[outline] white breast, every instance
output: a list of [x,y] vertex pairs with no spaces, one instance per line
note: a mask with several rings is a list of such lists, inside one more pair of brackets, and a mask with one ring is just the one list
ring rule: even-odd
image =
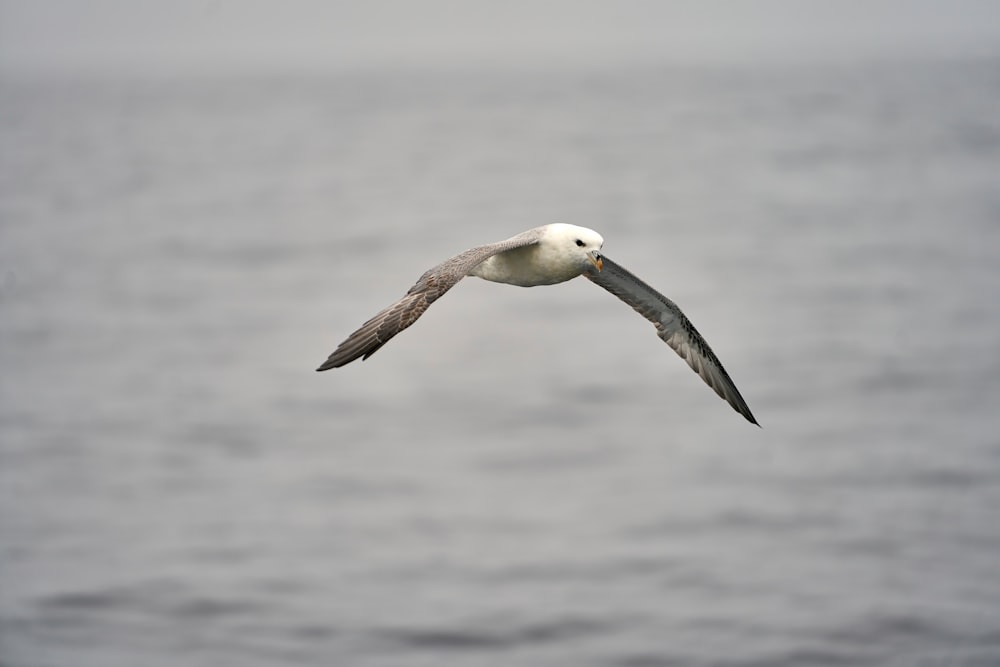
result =
[[559,252],[549,244],[541,243],[537,245],[514,249],[491,257],[473,269],[469,274],[490,281],[511,284],[525,287],[555,284],[569,280],[580,275],[583,269],[578,259]]

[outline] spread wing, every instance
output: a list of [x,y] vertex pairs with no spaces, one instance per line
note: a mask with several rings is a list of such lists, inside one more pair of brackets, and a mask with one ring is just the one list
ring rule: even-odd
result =
[[322,371],[343,366],[359,358],[366,359],[396,335],[414,323],[432,303],[454,286],[476,266],[492,256],[512,249],[539,243],[540,229],[533,229],[501,242],[474,247],[448,259],[424,273],[402,298],[375,315],[342,342],[317,371]]
[[589,268],[584,274],[588,279],[612,293],[654,324],[658,336],[677,352],[687,363],[715,392],[752,423],[759,426],[742,396],[717,357],[708,344],[674,302],[659,293],[624,268],[602,255],[604,269],[599,271],[594,267]]

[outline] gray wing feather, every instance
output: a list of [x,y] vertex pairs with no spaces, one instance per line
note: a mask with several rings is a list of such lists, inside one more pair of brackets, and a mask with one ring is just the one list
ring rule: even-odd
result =
[[658,336],[668,344],[716,393],[753,424],[759,425],[742,396],[717,357],[708,344],[676,304],[655,290],[624,268],[602,255],[603,269],[599,271],[594,267],[589,268],[584,275],[593,282],[615,295],[655,325]]
[[414,323],[434,301],[438,299],[469,273],[473,268],[492,256],[513,249],[538,243],[540,236],[540,228],[526,231],[505,241],[474,247],[448,259],[424,273],[402,298],[378,313],[342,342],[317,371],[321,371],[343,366],[359,358],[367,359],[396,335]]

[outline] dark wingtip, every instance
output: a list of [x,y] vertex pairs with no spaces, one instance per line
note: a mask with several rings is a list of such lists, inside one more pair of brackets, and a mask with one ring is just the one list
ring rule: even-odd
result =
[[343,364],[335,363],[332,356],[315,370],[318,372],[320,372],[332,369],[338,367]]
[[380,344],[375,348],[363,353],[359,351],[355,353],[347,355],[343,354],[340,347],[320,366],[315,370],[318,372],[324,371],[344,366],[360,358],[364,361],[373,354],[382,345]]
[[758,428],[762,428],[762,427],[751,412],[747,406],[742,409],[737,408],[737,411],[748,421],[752,424],[758,426]]

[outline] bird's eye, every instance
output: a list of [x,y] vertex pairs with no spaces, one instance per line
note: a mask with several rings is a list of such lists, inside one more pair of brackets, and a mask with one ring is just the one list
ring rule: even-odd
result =
[[575,242],[578,247],[582,247],[585,245],[583,241],[579,239],[578,238]]

